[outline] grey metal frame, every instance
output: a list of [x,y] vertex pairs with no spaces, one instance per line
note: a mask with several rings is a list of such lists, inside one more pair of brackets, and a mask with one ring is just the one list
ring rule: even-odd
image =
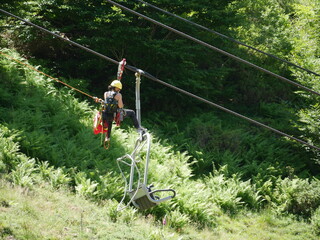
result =
[[[173,189],[163,189],[151,191],[151,189],[148,185],[148,174],[150,155],[151,141],[151,137],[148,132],[140,133],[140,136],[136,139],[135,147],[131,154],[127,154],[117,159],[117,163],[125,183],[124,195],[121,201],[118,206],[119,211],[127,207],[132,203],[136,207],[142,210],[150,208],[160,203],[171,199],[175,197],[176,193]],[[140,89],[141,77],[142,70],[137,70],[139,71],[135,74],[136,78],[136,113],[139,124],[141,125],[141,118],[140,95]],[[141,161],[136,159],[143,150],[146,153],[145,158],[145,165],[144,170],[143,181],[141,184],[141,174],[139,169],[137,165]],[[129,184],[127,178],[121,168],[120,163],[124,164],[130,167]],[[153,195],[160,192],[171,192],[172,194],[164,198],[160,198]],[[123,207],[123,203],[127,195],[130,197],[130,201]],[[139,178],[136,182],[136,189],[134,186],[135,182],[134,176],[136,172]]]

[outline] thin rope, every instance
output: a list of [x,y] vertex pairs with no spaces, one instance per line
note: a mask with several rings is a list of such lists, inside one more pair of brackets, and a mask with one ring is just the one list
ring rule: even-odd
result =
[[254,64],[234,55],[227,52],[211,45],[205,42],[191,36],[173,28],[169,26],[159,22],[155,20],[137,12],[120,4],[110,0],[105,0],[108,2],[120,8],[138,16],[147,20],[153,23],[169,30],[177,34],[193,41],[206,47],[216,51],[222,54],[232,58],[238,61],[248,65],[268,74],[287,82],[292,85],[294,85],[303,89],[309,92],[317,95],[320,96],[320,93],[317,92],[302,85],[270,71]]
[[249,45],[230,37],[213,30],[197,23],[191,21],[182,17],[167,11],[156,6],[152,4],[146,2],[142,0],[136,0],[148,6],[164,13],[170,16],[172,16],[181,20],[197,27],[201,29],[217,35],[240,45],[244,46],[248,48],[276,59],[295,67],[317,76],[320,76],[320,74],[319,74],[308,69],[300,66],[296,64],[281,58],[269,53],[263,51]]
[[[271,127],[242,115],[212,102],[201,97],[195,95],[189,92],[177,87],[167,83],[155,77],[150,74],[130,65],[126,65],[125,68],[136,73],[137,72],[149,79],[156,82],[173,89],[198,100],[215,107],[236,116],[248,121],[254,124],[265,128],[290,139],[317,150],[320,151],[320,148],[309,143],[289,135]],[[56,36],[63,40],[68,42],[73,45],[77,46],[91,53],[118,65],[119,64],[117,61],[110,58],[92,50],[70,40],[64,38],[58,35]],[[52,35],[56,35],[48,30],[43,28],[23,19],[16,16],[1,9],[0,10],[3,12],[11,16],[16,17],[26,23],[35,27]]]
[[30,69],[35,71],[45,76],[62,84],[74,90],[91,98],[95,98],[94,97],[66,83],[45,73],[37,69],[32,66],[21,61],[10,56],[11,55],[6,54],[1,51],[0,50],[0,54],[6,57],[7,58],[12,60],[20,64],[25,66]]

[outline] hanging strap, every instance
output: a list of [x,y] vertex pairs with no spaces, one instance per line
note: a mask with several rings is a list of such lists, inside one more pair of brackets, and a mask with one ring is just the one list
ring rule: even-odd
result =
[[120,126],[122,121],[123,121],[124,115],[125,117],[125,113],[123,109],[118,109],[118,110],[114,119],[116,124],[116,126]]
[[121,81],[123,72],[126,64],[126,60],[124,57],[123,59],[120,63],[119,61],[117,76],[117,80]]

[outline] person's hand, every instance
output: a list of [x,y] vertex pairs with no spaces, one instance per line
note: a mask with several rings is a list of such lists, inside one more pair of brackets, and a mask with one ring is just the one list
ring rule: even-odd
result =
[[93,97],[94,101],[97,103],[104,101],[103,100],[99,98],[95,97]]

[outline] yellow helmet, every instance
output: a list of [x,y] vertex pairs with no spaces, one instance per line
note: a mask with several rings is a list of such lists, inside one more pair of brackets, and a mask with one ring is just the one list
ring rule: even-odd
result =
[[112,81],[111,85],[112,87],[116,87],[120,89],[122,89],[122,84],[119,80],[115,80],[113,81]]

